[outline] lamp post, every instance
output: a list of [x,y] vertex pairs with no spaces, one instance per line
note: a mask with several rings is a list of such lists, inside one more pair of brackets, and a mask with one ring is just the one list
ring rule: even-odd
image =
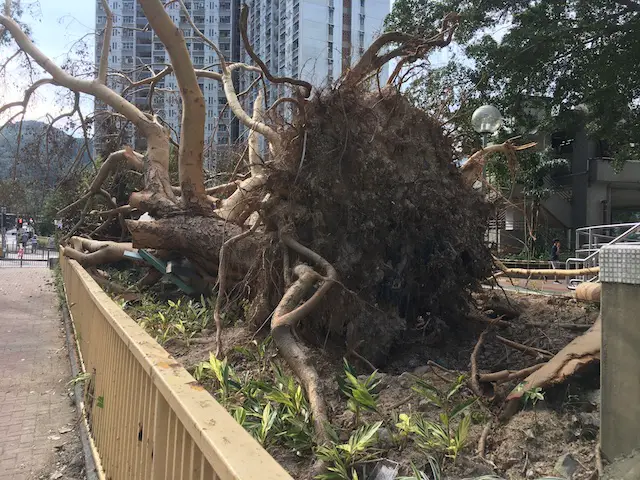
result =
[[493,134],[501,128],[503,124],[503,119],[499,110],[495,107],[491,105],[482,105],[473,112],[471,119],[471,125],[477,133],[481,134],[482,142],[482,148],[484,149],[486,145],[486,134]]

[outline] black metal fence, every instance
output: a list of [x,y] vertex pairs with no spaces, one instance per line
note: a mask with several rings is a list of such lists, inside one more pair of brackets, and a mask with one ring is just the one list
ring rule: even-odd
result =
[[45,268],[49,266],[53,259],[58,259],[58,251],[55,249],[50,249],[45,247],[28,245],[21,249],[19,245],[15,244],[7,243],[3,249],[0,258],[0,267],[38,267]]

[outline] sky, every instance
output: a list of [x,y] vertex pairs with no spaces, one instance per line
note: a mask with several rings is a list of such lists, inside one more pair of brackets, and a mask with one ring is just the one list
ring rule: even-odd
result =
[[[75,43],[83,37],[94,32],[95,12],[95,2],[91,0],[41,0],[37,2],[33,0],[22,0],[21,4],[25,10],[23,21],[31,26],[33,40],[39,48],[59,65],[64,62],[66,56]],[[55,104],[57,97],[63,89],[45,86],[39,89],[30,102],[25,119],[42,119],[48,114],[55,115],[65,108]],[[11,101],[22,100],[24,90],[26,83],[24,79],[24,70],[18,66],[18,62],[14,60],[7,70],[6,84],[1,95],[2,103]],[[15,43],[10,47],[5,47],[0,50],[0,58],[4,58],[15,51]],[[83,113],[91,112],[93,102],[86,99],[84,103]],[[93,56],[93,34],[85,39],[89,42],[91,56]]]

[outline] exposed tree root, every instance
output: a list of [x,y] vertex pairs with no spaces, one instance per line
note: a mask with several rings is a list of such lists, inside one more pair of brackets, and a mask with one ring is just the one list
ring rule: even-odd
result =
[[550,358],[554,356],[553,353],[546,350],[521,344],[505,338],[498,335],[496,335],[496,340],[508,346],[516,349],[528,354],[538,357],[546,357]]
[[227,251],[232,244],[248,236],[258,228],[261,222],[259,220],[249,229],[230,238],[224,242],[220,249],[219,256],[218,281],[218,293],[216,299],[215,306],[213,314],[216,327],[216,357],[222,356],[222,322],[220,310],[224,298],[226,294],[227,272]]
[[[325,271],[325,278],[305,264],[299,264],[293,270],[297,279],[287,290],[275,310],[271,324],[272,336],[280,352],[301,382],[308,396],[316,433],[319,444],[327,443],[328,438],[325,426],[328,420],[325,402],[321,392],[318,375],[308,356],[296,340],[292,332],[296,324],[309,315],[337,279],[337,274],[334,268],[321,256],[303,246],[287,235],[282,235],[282,241],[293,250],[312,261]],[[308,300],[304,301],[305,297],[318,280],[323,283]]]
[[484,427],[481,434],[478,442],[477,453],[480,458],[484,459],[486,454],[486,444],[489,433],[493,424],[493,420],[490,420]]
[[114,282],[110,281],[99,274],[93,269],[88,269],[89,273],[96,282],[104,289],[111,292],[119,294],[124,293],[128,290],[123,286]]
[[476,396],[480,397],[484,396],[484,392],[479,383],[478,378],[478,371],[477,358],[480,350],[487,334],[489,330],[487,329],[482,332],[472,352],[471,359],[471,377],[470,381],[472,390]]
[[480,312],[474,312],[469,314],[468,318],[477,321],[491,325],[500,327],[504,328],[513,326],[513,323],[503,320],[502,321],[503,316],[496,318],[490,318]]
[[158,282],[162,278],[163,274],[155,268],[152,268],[136,283],[135,288],[139,288],[149,286],[154,284]]
[[125,251],[137,251],[131,243],[123,243],[107,241],[99,241],[78,237],[71,237],[71,246],[65,246],[63,252],[64,255],[77,261],[84,267],[116,262],[123,259]]
[[526,377],[539,369],[547,363],[540,363],[527,368],[519,370],[504,370],[492,373],[479,374],[478,379],[480,383],[502,383],[514,380],[518,380]]

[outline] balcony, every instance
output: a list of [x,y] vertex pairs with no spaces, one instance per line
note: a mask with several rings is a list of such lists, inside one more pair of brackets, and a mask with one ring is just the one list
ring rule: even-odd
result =
[[605,158],[595,158],[590,160],[590,177],[591,181],[612,183],[640,183],[640,161],[626,161],[620,172],[616,172],[613,166],[611,159]]

